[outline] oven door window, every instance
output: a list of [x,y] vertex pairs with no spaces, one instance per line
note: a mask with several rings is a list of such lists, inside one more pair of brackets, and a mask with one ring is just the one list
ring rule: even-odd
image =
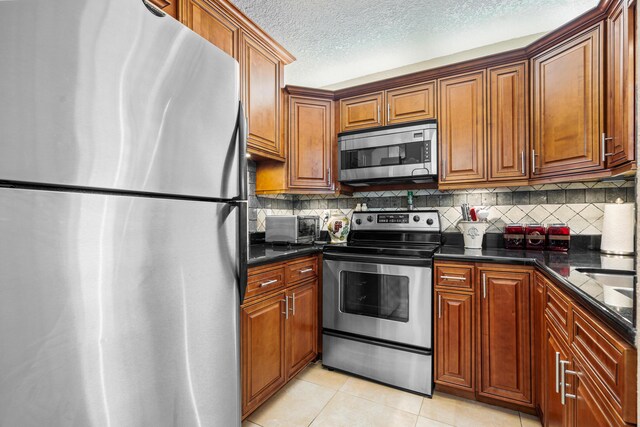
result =
[[409,322],[409,278],[405,276],[387,275],[376,273],[369,273],[349,271],[340,271],[340,312],[366,316],[401,322]]

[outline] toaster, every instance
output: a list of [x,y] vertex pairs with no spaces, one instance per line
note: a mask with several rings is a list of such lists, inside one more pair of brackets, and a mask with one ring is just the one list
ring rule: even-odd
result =
[[265,234],[265,242],[270,243],[310,244],[311,244],[319,237],[320,231],[320,220],[318,216],[277,215],[270,215],[266,217]]

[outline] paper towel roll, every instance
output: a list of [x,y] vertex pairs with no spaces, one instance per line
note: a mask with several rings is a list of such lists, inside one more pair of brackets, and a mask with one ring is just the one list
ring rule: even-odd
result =
[[634,213],[634,204],[628,203],[622,203],[622,200],[618,200],[615,204],[606,204],[604,210],[604,215],[601,245],[601,252],[611,254],[634,254],[634,232],[635,228]]

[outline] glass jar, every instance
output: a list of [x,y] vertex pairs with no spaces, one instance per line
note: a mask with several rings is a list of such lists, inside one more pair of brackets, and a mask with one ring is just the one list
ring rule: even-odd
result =
[[546,241],[546,227],[541,224],[528,224],[525,229],[526,248],[536,250],[544,250]]
[[525,228],[524,224],[514,224],[505,224],[503,236],[505,248],[510,249],[525,249]]
[[547,229],[547,249],[554,251],[568,251],[570,248],[570,227],[566,224],[550,224]]

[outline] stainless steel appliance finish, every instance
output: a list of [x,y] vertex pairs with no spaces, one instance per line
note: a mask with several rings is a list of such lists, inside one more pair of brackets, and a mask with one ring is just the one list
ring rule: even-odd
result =
[[0,360],[0,426],[239,426],[239,325],[237,280],[238,210],[228,204],[86,193],[13,189],[1,189],[0,194],[0,232],[4,239],[0,249],[0,339],[3,345]]
[[267,215],[265,225],[265,241],[271,243],[311,244],[319,237],[320,231],[320,221],[318,216],[275,215]]
[[[323,274],[323,327],[373,338],[425,348],[431,348],[431,333],[422,326],[431,324],[432,287],[430,286],[432,271],[431,266],[390,265],[385,257],[367,257],[358,261],[348,261],[349,257],[342,254],[338,260],[331,258],[324,261]],[[364,304],[374,300],[376,307],[373,314],[364,307],[353,307],[349,310],[345,298],[356,298]],[[404,293],[401,289],[403,280],[407,289]],[[357,287],[359,292],[349,289],[350,285]],[[406,311],[408,315],[396,314],[400,310]]]
[[432,255],[438,249],[441,238],[438,211],[379,211],[375,212],[355,212],[352,217],[352,229],[346,246],[328,245],[323,250],[323,365],[350,372],[405,389],[431,395],[433,387],[432,332],[433,295],[432,278]]
[[366,185],[383,181],[406,182],[426,182],[435,180],[437,175],[437,125],[434,120],[404,125],[394,125],[380,128],[340,133],[338,138],[339,152],[339,181],[355,185]]
[[141,0],[111,0],[105,3],[87,0],[0,0],[0,236],[0,341],[0,426],[75,426],[92,427],[185,426],[240,426],[239,306],[246,284],[247,220],[246,125],[239,99],[239,64],[171,18],[154,15]]
[[236,61],[172,18],[153,16],[140,0],[111,0],[106,2],[86,0],[22,0],[0,2],[0,140],[3,146],[0,161],[0,179],[15,181],[207,197],[225,199],[238,196],[236,149],[234,134],[239,96],[239,67]]
[[373,341],[361,340],[325,333],[323,337],[323,364],[333,367],[384,383],[431,396],[433,384],[431,367],[433,363],[431,352],[423,352],[409,351],[399,346],[385,346]]

